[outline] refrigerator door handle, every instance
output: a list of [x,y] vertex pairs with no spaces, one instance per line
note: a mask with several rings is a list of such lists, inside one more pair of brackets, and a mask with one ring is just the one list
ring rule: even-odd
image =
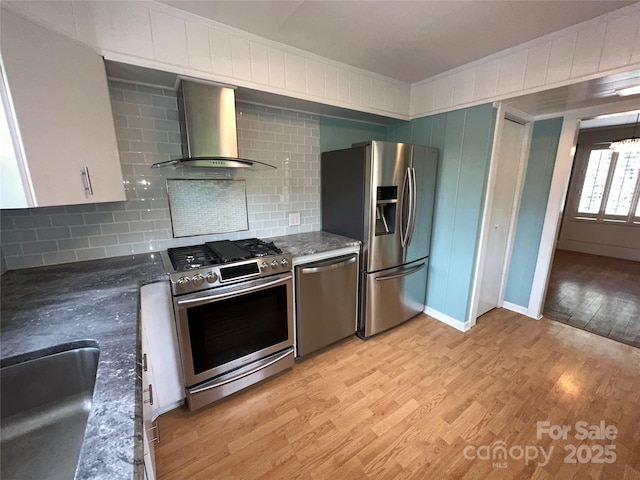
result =
[[417,189],[415,173],[415,168],[411,167],[409,168],[410,194],[410,204],[411,206],[409,214],[409,219],[407,227],[407,235],[406,244],[408,247],[411,243],[413,236],[415,227],[417,207]]
[[[413,213],[413,205],[412,203],[413,191],[411,179],[410,166],[405,172],[403,183],[402,192],[403,203],[402,203],[401,224],[401,229],[400,234],[402,247],[404,248],[408,246],[411,220]],[[407,197],[407,201],[405,204],[404,200],[407,189],[408,189]],[[405,218],[406,217],[406,225],[402,225]],[[405,212],[408,207],[407,215],[405,216]]]
[[385,276],[376,277],[374,281],[383,281],[395,279],[405,277],[410,275],[420,270],[426,266],[426,263],[421,263],[415,267],[403,271],[399,273]]

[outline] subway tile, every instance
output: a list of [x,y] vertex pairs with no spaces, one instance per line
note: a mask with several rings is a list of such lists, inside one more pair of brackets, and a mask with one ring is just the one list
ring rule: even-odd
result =
[[80,249],[75,252],[79,261],[91,260],[96,259],[103,258],[107,257],[105,247],[96,247],[94,248]]
[[142,140],[142,132],[140,129],[124,128],[117,128],[117,137],[119,141],[126,140]]
[[113,212],[99,212],[95,213],[90,213],[84,214],[84,221],[86,225],[100,224],[109,223],[113,223],[114,221]]
[[26,242],[38,240],[34,229],[16,229],[12,230],[2,231],[2,245],[16,243]]
[[139,106],[135,104],[123,102],[114,101],[112,104],[113,113],[116,115],[122,115],[128,117],[138,117],[140,113]]
[[9,244],[3,244],[1,247],[2,252],[4,256],[16,256],[23,255],[22,243],[11,243]]
[[[131,152],[142,153],[157,153],[157,145],[155,142],[135,141],[129,141],[129,149]],[[158,121],[160,120],[155,120]]]
[[140,106],[152,105],[152,99],[151,95],[147,93],[141,92],[136,89],[136,91],[124,91],[124,102],[135,105]]
[[5,257],[6,264],[9,269],[18,269],[34,267],[43,266],[44,262],[42,254],[32,254],[30,255],[24,255],[13,257]]
[[11,230],[15,228],[15,223],[14,225],[13,217],[6,213],[8,211],[4,210],[0,215],[0,230],[2,231]]
[[75,238],[60,240],[57,241],[58,251],[70,250],[74,250],[82,248],[89,248],[89,240],[86,236],[84,237]]
[[156,107],[162,108],[167,110],[171,110],[178,111],[177,94],[175,92],[173,96],[160,96],[156,95],[152,96],[152,104]]
[[121,243],[136,243],[144,241],[144,237],[143,233],[139,232],[133,232],[135,233],[130,233],[118,234],[118,242]]
[[[151,106],[140,106],[140,115],[141,117],[157,119],[166,120],[166,109],[161,107]],[[163,97],[153,97],[156,98],[165,98]]]
[[117,244],[118,240],[118,236],[114,234],[112,235],[105,235],[90,237],[89,239],[89,243],[91,247],[103,247],[112,245]]
[[118,212],[114,212],[113,216],[115,223],[126,222],[135,222],[140,220],[140,211],[131,210],[133,211]]
[[50,216],[46,215],[39,215],[35,214],[37,215],[32,215],[16,217],[14,219],[15,228],[18,229],[41,228],[46,227],[50,227],[51,223]]
[[74,262],[78,260],[77,256],[75,251],[57,251],[55,252],[48,252],[42,254],[43,260],[45,265],[52,265],[66,263]]
[[96,225],[70,226],[72,237],[76,238],[79,237],[87,237],[96,235],[100,235],[101,233],[100,225],[96,224]]
[[36,233],[38,240],[54,240],[67,238],[71,237],[71,233],[70,229],[67,225],[66,227],[53,227],[36,229]]
[[156,119],[154,121],[155,129],[162,131],[175,132],[180,132],[179,122],[174,120],[164,120]]
[[101,226],[102,233],[106,235],[111,234],[129,233],[129,223],[111,223],[109,224],[105,224]]
[[154,129],[156,120],[152,118],[145,118],[137,116],[126,116],[127,123],[128,128],[150,129]]
[[47,252],[57,251],[57,243],[53,240],[48,240],[44,241],[26,242],[22,244],[23,251],[25,255],[34,254],[38,254],[42,253]]
[[105,250],[108,257],[113,257],[129,255],[134,253],[132,245],[127,244],[122,244],[118,245],[105,246]]

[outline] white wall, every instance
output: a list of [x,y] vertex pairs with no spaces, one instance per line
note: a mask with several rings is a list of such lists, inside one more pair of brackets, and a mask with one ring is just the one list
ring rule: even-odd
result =
[[561,235],[557,245],[558,249],[570,250],[590,254],[640,261],[640,225],[630,225],[606,224],[581,220],[565,219],[562,225]]

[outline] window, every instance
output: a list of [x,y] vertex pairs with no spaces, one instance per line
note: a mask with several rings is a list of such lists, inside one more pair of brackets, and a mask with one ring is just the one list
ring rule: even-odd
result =
[[640,224],[640,150],[635,150],[618,153],[599,145],[592,145],[584,150],[578,159],[580,167],[578,180],[580,184],[574,210],[574,218],[594,221],[636,223]]

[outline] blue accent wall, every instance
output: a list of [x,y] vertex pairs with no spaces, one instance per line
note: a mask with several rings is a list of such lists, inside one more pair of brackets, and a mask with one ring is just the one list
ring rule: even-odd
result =
[[488,175],[495,122],[495,109],[489,104],[412,120],[412,143],[434,146],[440,151],[427,294],[427,306],[461,322],[466,321],[469,310],[484,200]]
[[387,141],[388,133],[388,127],[383,125],[377,125],[368,123],[349,120],[327,117],[320,117],[320,147],[322,152],[348,148],[354,143],[376,140]]
[[552,119],[539,121],[534,123],[529,157],[514,240],[513,252],[511,259],[505,294],[505,301],[524,307],[528,306],[531,292],[548,198],[563,119],[558,117]]

